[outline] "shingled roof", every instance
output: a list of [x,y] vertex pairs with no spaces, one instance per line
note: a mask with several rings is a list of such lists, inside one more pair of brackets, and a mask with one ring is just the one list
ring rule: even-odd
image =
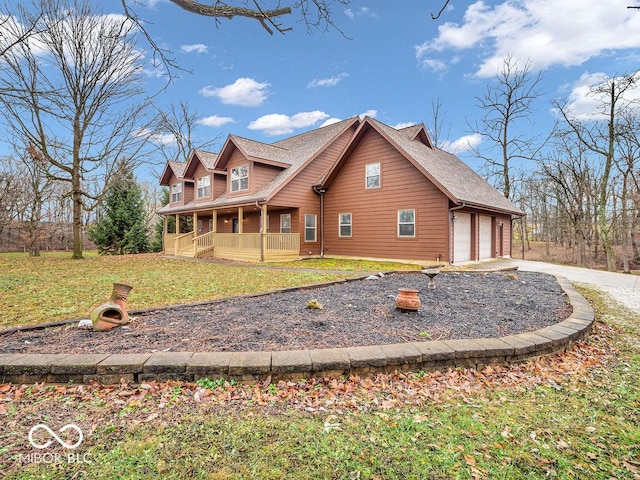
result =
[[[260,201],[266,201],[283,187],[309,162],[326,148],[331,145],[334,140],[351,126],[358,123],[358,117],[354,117],[270,144],[265,144],[231,135],[225,144],[223,151],[233,144],[246,155],[250,152],[253,158],[260,158],[289,164],[281,171],[254,193],[241,196],[234,195],[230,200],[226,192],[210,202],[198,202],[197,209],[210,208]],[[168,213],[188,210],[196,206],[193,202],[182,206],[172,207],[166,206],[161,209],[159,213]],[[223,157],[222,151],[217,158]]]
[[[365,117],[356,134],[351,141],[353,146],[371,127],[385,138],[406,158],[414,163],[422,173],[440,189],[452,202],[461,205],[475,206],[518,215],[524,214],[515,205],[502,195],[460,159],[452,154],[426,144],[430,142],[423,125],[413,126],[398,130],[369,117]],[[332,182],[335,177],[334,172],[330,171],[323,179],[321,184],[326,186]],[[349,154],[349,147],[343,154],[343,158],[338,159],[331,170],[336,171]],[[421,140],[419,133],[424,130]]]
[[[268,200],[279,191],[310,161],[331,144],[340,135],[354,125],[358,127],[348,146],[330,169],[315,185],[329,186],[350,154],[350,147],[354,148],[365,133],[372,128],[379,133],[432,182],[455,204],[484,208],[517,215],[524,213],[520,210],[455,155],[433,147],[424,125],[415,125],[398,130],[369,117],[362,119],[354,117],[339,122],[269,144],[259,142],[236,136],[229,136],[220,154],[197,150],[198,157],[209,169],[224,168],[220,163],[221,159],[227,158],[235,147],[250,159],[261,159],[269,163],[283,166],[282,170],[255,192],[242,196],[235,195],[230,199],[226,193],[209,202],[190,203],[182,206],[163,207],[160,213],[169,213],[189,210],[195,207],[201,209]],[[179,179],[184,173],[186,164],[170,161],[168,166]]]
[[166,165],[160,178],[160,185],[166,186],[169,185],[170,179],[172,174],[179,179],[184,179],[184,174],[187,164],[183,162],[168,161]]

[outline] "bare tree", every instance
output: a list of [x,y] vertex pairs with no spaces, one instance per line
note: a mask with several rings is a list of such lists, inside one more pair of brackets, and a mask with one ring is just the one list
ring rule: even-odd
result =
[[2,57],[14,47],[26,41],[31,37],[39,33],[40,22],[42,18],[42,13],[34,15],[23,5],[15,5],[5,2],[0,8],[3,14],[0,18],[0,49],[0,57]]
[[129,19],[104,16],[87,3],[74,0],[40,0],[38,14],[41,18],[38,35],[16,45],[4,56],[0,71],[0,103],[4,106],[7,123],[15,138],[33,147],[49,165],[48,174],[53,178],[67,183],[73,206],[73,258],[82,258],[83,211],[91,210],[103,194],[117,159],[124,157],[135,158],[145,141],[143,117],[147,103],[141,99],[143,92],[140,78],[143,52],[135,45],[135,27]]
[[0,235],[4,230],[17,216],[18,204],[20,200],[23,183],[23,179],[19,167],[19,163],[11,156],[0,158]]
[[157,145],[164,159],[163,165],[168,161],[186,161],[193,150],[197,148],[205,150],[210,148],[219,140],[219,136],[214,138],[208,138],[204,140],[199,140],[196,133],[202,122],[202,117],[197,111],[193,110],[186,101],[180,101],[179,104],[170,104],[166,110],[158,109],[152,125],[153,132],[150,140]]
[[573,115],[566,103],[554,102],[555,107],[561,114],[569,129],[586,149],[602,157],[602,174],[598,187],[598,232],[607,260],[607,270],[616,272],[616,260],[611,239],[611,222],[607,214],[611,189],[609,183],[614,165],[614,157],[616,153],[616,141],[627,129],[622,120],[625,114],[631,110],[634,101],[627,98],[629,90],[636,86],[639,76],[639,72],[612,77],[596,85],[591,86],[589,94],[596,102],[595,111],[590,119],[582,121]]
[[598,173],[592,166],[590,160],[586,154],[584,146],[565,135],[558,133],[555,144],[555,150],[539,162],[543,179],[555,187],[550,193],[555,199],[559,209],[563,212],[567,219],[571,229],[571,239],[575,241],[577,248],[576,262],[580,267],[587,264],[587,247],[591,244],[594,213],[592,209],[594,204],[592,184]]
[[434,97],[431,102],[430,117],[431,123],[427,127],[431,139],[435,147],[442,148],[442,142],[448,138],[450,131],[450,126],[446,121],[446,111],[444,110],[444,106],[440,97]]
[[484,112],[481,120],[470,127],[486,141],[481,144],[489,146],[482,149],[474,149],[474,153],[485,161],[484,168],[488,177],[494,180],[497,188],[501,189],[505,197],[511,198],[513,176],[513,163],[518,160],[532,160],[544,143],[537,138],[521,133],[516,133],[515,126],[519,121],[533,123],[533,114],[532,103],[542,95],[538,89],[542,78],[541,73],[535,74],[531,72],[531,63],[527,62],[521,66],[510,56],[504,59],[502,68],[497,75],[497,84],[488,86],[485,95],[477,98],[478,105]]

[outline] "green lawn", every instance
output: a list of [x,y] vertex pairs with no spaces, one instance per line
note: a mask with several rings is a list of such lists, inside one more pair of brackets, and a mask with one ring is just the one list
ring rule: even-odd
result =
[[[350,271],[376,271],[418,267],[392,263],[325,260],[293,263],[291,270],[274,271],[257,266],[243,266],[171,259],[156,255],[99,256],[93,252],[87,252],[85,260],[70,260],[70,253],[45,253],[40,257],[30,257],[25,254],[0,254],[0,328],[87,317],[92,309],[101,304],[110,296],[112,282],[119,281],[130,283],[134,288],[127,302],[129,309],[135,309],[214,299],[231,295],[254,293],[280,288],[310,284],[346,278],[353,275]],[[344,270],[344,273],[328,273],[309,271],[309,269]]]
[[[290,479],[495,479],[638,479],[640,467],[640,315],[608,303],[595,290],[580,289],[595,305],[598,322],[589,341],[566,353],[511,367],[496,367],[477,372],[462,370],[443,372],[379,375],[373,378],[317,379],[275,384],[231,384],[215,379],[194,384],[175,383],[109,387],[85,386],[0,386],[0,469],[8,479],[57,478]],[[50,450],[64,456],[53,462],[35,461],[27,436],[30,428],[39,422],[58,428],[68,423],[79,424],[86,436],[70,461],[60,446]]]

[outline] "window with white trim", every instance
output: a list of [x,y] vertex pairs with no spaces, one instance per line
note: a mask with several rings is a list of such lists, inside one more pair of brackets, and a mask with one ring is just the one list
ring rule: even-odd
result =
[[171,184],[171,202],[173,203],[182,201],[182,183]]
[[211,193],[211,177],[208,175],[201,177],[197,178],[197,198],[206,198],[210,197]]
[[305,214],[305,242],[316,242],[317,237],[316,233],[317,229],[317,215],[313,214]]
[[409,210],[398,210],[398,237],[415,237],[415,212],[414,208]]
[[375,188],[379,188],[381,183],[380,167],[380,163],[379,162],[373,163],[365,165],[365,187],[368,189]]
[[352,237],[352,213],[339,213],[339,237]]
[[285,214],[280,214],[280,233],[291,233],[291,215],[292,214],[289,213]]
[[240,191],[248,189],[248,176],[249,174],[248,169],[248,165],[242,165],[242,166],[231,168],[231,191],[233,192]]

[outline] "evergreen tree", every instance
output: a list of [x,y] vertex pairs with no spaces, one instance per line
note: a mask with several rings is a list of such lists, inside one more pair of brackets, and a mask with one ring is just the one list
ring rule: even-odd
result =
[[89,229],[89,237],[96,245],[100,254],[120,255],[130,253],[143,253],[149,251],[148,236],[146,227],[144,203],[141,190],[135,179],[131,166],[123,163],[108,190],[100,209],[100,219]]

